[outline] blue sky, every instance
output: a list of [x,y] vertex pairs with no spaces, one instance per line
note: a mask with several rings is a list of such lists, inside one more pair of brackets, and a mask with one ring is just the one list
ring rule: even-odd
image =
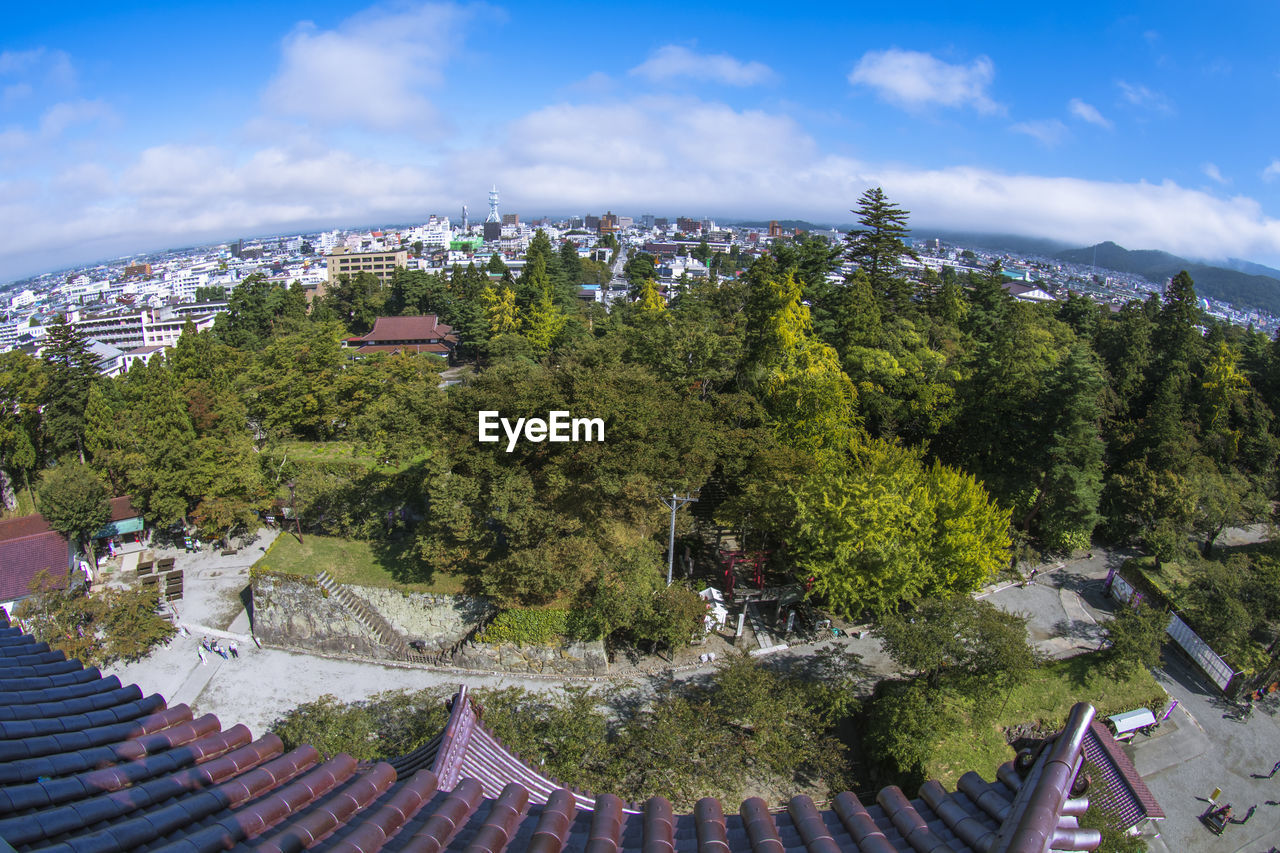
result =
[[505,210],[529,216],[603,211],[846,222],[861,191],[876,184],[911,213],[914,226],[1044,235],[1083,245],[1109,238],[1127,246],[1280,264],[1280,8],[1273,3],[1080,3],[1051,8],[996,3],[957,11],[951,3],[874,4],[736,3],[696,9],[684,4],[349,4],[347,3],[63,4],[56,14],[29,4],[6,11],[0,54],[0,281],[93,259],[240,236],[369,223],[415,221],[435,212],[457,217],[463,203],[483,215],[489,185],[499,185]]

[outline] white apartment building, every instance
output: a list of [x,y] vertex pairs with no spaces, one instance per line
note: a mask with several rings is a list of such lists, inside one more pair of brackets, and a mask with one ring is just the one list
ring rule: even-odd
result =
[[31,289],[25,289],[12,297],[10,301],[10,305],[12,309],[17,310],[33,305],[36,300],[36,295]]
[[330,253],[335,246],[339,244],[340,240],[338,230],[328,232],[323,232],[319,234],[311,241],[314,252],[322,255]]
[[168,292],[175,297],[184,301],[194,300],[196,289],[209,285],[209,276],[207,272],[202,272],[192,269],[186,269],[169,271],[164,274],[163,283]]
[[[187,316],[181,313],[164,309],[144,309],[140,311],[72,320],[72,324],[88,337],[128,352],[139,347],[162,346],[171,346],[176,343],[181,334]],[[212,328],[218,309],[204,314],[190,316],[197,332]]]

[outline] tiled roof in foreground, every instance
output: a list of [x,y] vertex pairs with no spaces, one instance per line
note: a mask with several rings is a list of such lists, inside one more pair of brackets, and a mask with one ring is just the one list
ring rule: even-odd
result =
[[213,714],[194,719],[188,706],[167,707],[163,698],[68,660],[13,628],[0,628],[0,836],[16,850],[107,851],[323,850],[328,851],[588,851],[594,853],[705,851],[712,853],[835,853],[839,851],[941,853],[1044,853],[1051,850],[1093,850],[1101,840],[1096,832],[1076,826],[1087,801],[1071,797],[1094,709],[1081,703],[1074,708],[1064,731],[1038,751],[1001,767],[993,783],[967,772],[951,794],[930,780],[912,800],[896,787],[884,788],[869,805],[844,792],[822,811],[807,796],[794,797],[785,810],[773,811],[758,797],[726,810],[717,799],[701,799],[691,814],[677,814],[661,796],[632,808],[611,794],[593,796],[563,788],[512,753],[484,726],[480,710],[463,688],[454,698],[445,730],[423,748],[389,763],[363,764],[343,754],[324,763],[309,745],[285,753],[279,738],[270,733],[254,741],[243,724],[223,730]]

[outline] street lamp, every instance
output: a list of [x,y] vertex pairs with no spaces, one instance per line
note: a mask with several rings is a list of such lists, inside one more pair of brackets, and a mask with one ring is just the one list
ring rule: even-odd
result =
[[290,492],[290,506],[291,514],[295,520],[296,534],[300,545],[303,541],[300,525],[300,521],[297,514],[295,506],[295,482],[291,480],[286,484]]
[[667,586],[670,586],[673,581],[674,547],[674,528],[677,509],[687,503],[697,502],[697,498],[690,496],[679,496],[673,492],[670,497],[661,499],[663,503],[671,509],[671,517],[669,541],[669,560],[667,580]]

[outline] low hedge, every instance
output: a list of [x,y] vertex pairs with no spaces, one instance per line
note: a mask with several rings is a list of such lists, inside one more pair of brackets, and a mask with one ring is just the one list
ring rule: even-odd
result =
[[584,615],[578,611],[562,609],[511,609],[500,612],[477,638],[479,642],[496,644],[507,643],[522,645],[549,645],[566,636],[576,639],[595,639],[583,633],[590,633]]

